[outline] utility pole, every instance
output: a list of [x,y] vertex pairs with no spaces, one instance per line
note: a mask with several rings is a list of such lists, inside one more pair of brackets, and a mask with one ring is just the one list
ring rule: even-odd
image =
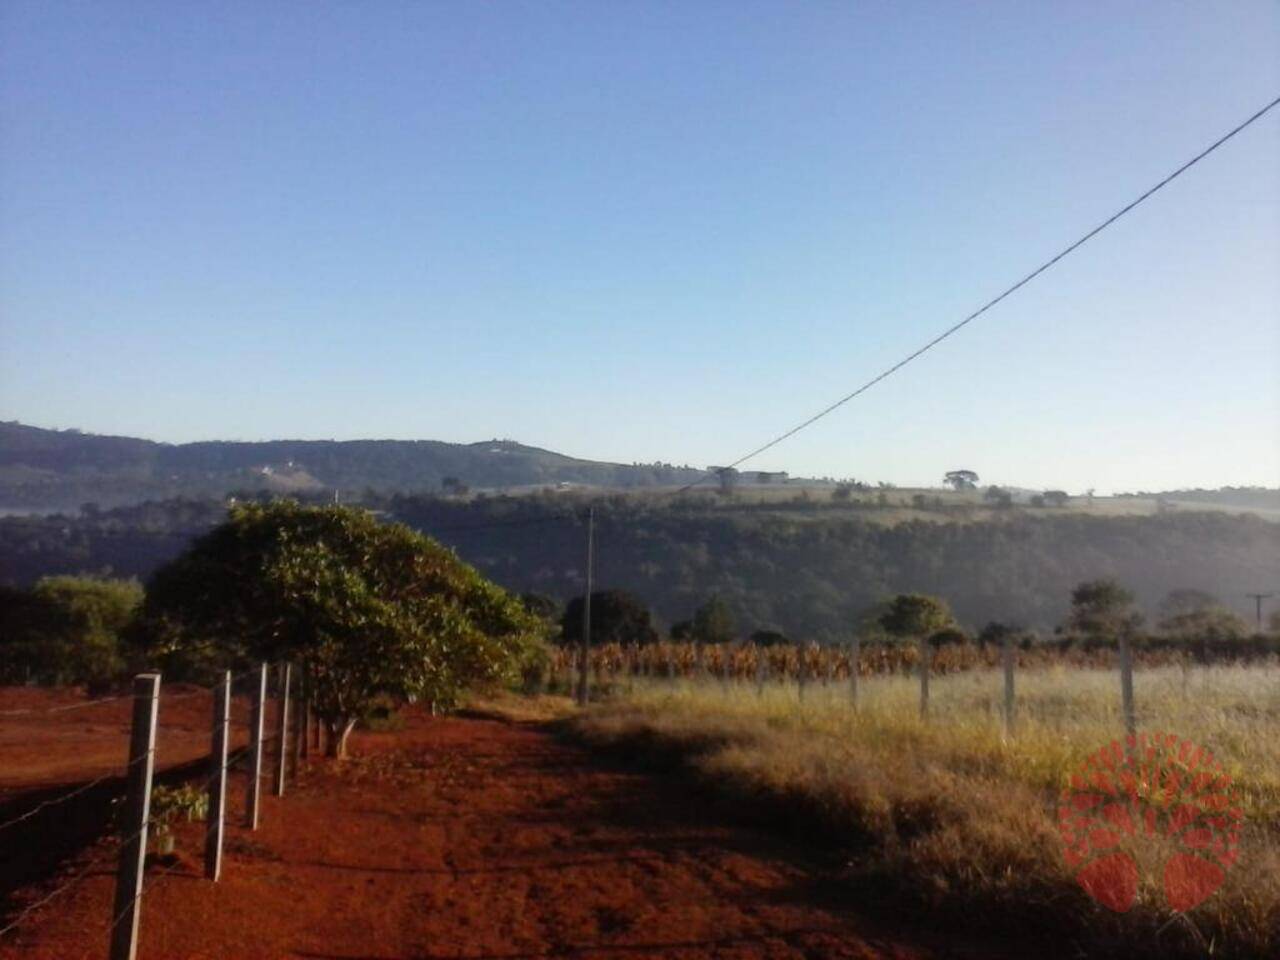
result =
[[588,513],[586,582],[586,590],[584,598],[582,633],[580,651],[580,667],[576,699],[579,706],[585,706],[587,702],[589,663],[591,597],[593,586],[594,522],[594,508],[590,507]]
[[1274,592],[1269,592],[1265,593],[1247,593],[1246,596],[1255,600],[1256,622],[1258,631],[1262,632],[1262,604],[1263,600],[1271,598],[1275,596]]

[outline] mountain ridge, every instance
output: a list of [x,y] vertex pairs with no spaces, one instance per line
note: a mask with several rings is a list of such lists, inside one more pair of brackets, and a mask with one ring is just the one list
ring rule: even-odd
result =
[[623,464],[577,458],[504,438],[457,444],[428,439],[292,440],[242,441],[209,440],[175,444],[132,437],[47,429],[10,421],[0,423],[0,507],[71,508],[90,502],[106,507],[183,495],[223,495],[238,491],[357,490],[372,489],[385,492],[438,491],[447,477],[467,487],[500,489],[562,484],[631,488],[687,483],[704,475],[700,469],[663,463]]

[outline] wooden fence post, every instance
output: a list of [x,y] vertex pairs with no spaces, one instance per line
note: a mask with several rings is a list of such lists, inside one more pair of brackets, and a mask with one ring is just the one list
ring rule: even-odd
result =
[[805,698],[808,675],[808,667],[805,648],[803,644],[797,644],[797,685],[798,699],[802,704]]
[[251,709],[249,757],[249,777],[246,794],[246,817],[247,825],[250,830],[257,830],[259,819],[264,738],[263,739],[268,677],[268,667],[264,662],[258,669],[253,687]]
[[290,701],[291,664],[285,661],[279,667],[280,688],[279,695],[278,736],[278,766],[274,792],[277,797],[284,796],[288,755],[288,740]]
[[1013,736],[1015,723],[1015,660],[1013,638],[1011,633],[1003,637],[1003,646],[1002,653],[1004,680],[1004,734],[1007,739]]
[[929,686],[930,664],[930,646],[928,637],[922,635],[919,639],[920,681],[920,714],[922,718],[927,718],[929,714]]
[[851,642],[849,657],[850,667],[850,696],[853,709],[857,711],[859,704],[860,639],[856,633]]
[[1121,678],[1122,702],[1126,734],[1130,737],[1136,736],[1136,711],[1134,701],[1132,653],[1130,642],[1130,637],[1127,629],[1122,629],[1119,638],[1119,655]]
[[222,861],[226,799],[227,767],[232,676],[230,671],[225,671],[222,680],[214,691],[211,761],[212,765],[212,777],[208,789],[208,800],[205,851],[205,877],[213,882],[219,879]]
[[129,763],[126,776],[127,792],[123,830],[129,831],[120,851],[110,935],[110,960],[134,960],[136,953],[149,819],[158,705],[161,675],[153,673],[135,676]]

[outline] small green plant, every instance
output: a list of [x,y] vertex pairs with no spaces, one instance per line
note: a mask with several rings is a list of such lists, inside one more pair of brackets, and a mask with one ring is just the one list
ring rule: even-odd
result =
[[174,839],[170,824],[178,816],[183,815],[188,822],[206,819],[208,812],[208,794],[190,783],[177,787],[157,786],[152,789],[150,818],[158,851],[163,854],[173,853]]

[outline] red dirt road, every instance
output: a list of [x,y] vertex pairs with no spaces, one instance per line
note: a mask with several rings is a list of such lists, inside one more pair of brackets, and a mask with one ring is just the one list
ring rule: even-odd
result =
[[[697,794],[678,780],[613,769],[537,727],[480,719],[435,719],[410,714],[404,731],[356,736],[353,759],[342,766],[312,760],[284,799],[266,798],[263,826],[254,834],[232,825],[222,881],[213,885],[199,877],[201,824],[182,827],[177,864],[150,870],[142,912],[140,958],[300,957],[315,960],[475,958],[494,960],[568,956],[583,958],[858,958],[872,960],[994,955],[988,950],[961,953],[925,948],[911,930],[889,938],[856,919],[824,909],[813,895],[816,881],[782,843],[699,812]],[[113,882],[110,859],[0,942],[0,958],[103,958]],[[241,810],[237,782],[231,812]]]

